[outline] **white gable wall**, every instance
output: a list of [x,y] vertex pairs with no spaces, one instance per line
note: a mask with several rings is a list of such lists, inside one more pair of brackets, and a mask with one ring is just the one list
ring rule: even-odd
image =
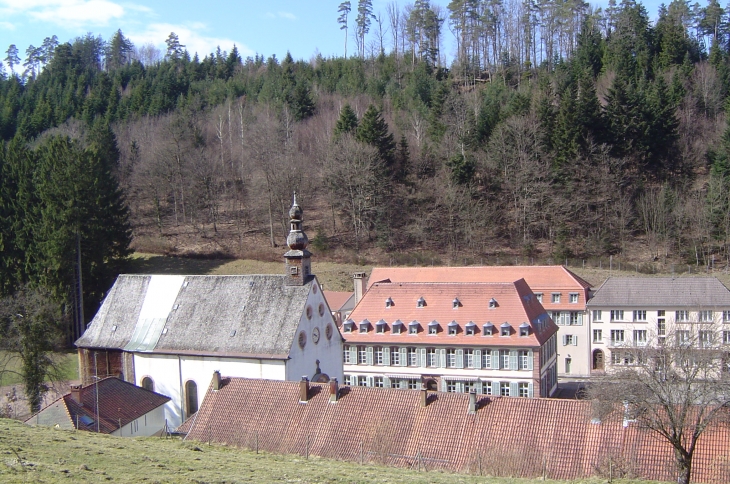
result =
[[[326,301],[316,278],[312,283],[305,307],[304,314],[302,314],[290,352],[290,359],[287,363],[286,372],[286,380],[293,381],[300,380],[303,375],[311,379],[316,371],[316,361],[319,360],[321,372],[326,374],[331,378],[337,378],[339,382],[343,382],[343,363],[342,359],[343,341],[331,314],[331,310]],[[305,343],[303,349],[299,343],[299,336],[302,331],[305,336]],[[328,340],[326,333],[328,324],[332,329],[332,336]],[[319,333],[317,342],[315,343],[317,331]]]
[[142,380],[146,377],[153,379],[155,392],[171,397],[171,401],[164,406],[168,427],[175,428],[182,424],[185,417],[184,412],[185,401],[183,395],[186,382],[192,380],[197,384],[198,404],[200,406],[210,384],[214,371],[220,371],[222,376],[285,380],[285,361],[276,360],[241,358],[228,358],[201,356],[167,355],[145,353],[134,353],[134,361],[136,384],[142,387]]
[[163,430],[165,426],[165,411],[164,406],[160,406],[115,431],[110,435],[125,437],[129,437],[152,436]]

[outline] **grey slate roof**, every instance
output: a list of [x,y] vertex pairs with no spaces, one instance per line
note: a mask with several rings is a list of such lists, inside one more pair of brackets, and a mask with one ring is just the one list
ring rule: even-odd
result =
[[681,277],[677,278],[665,277],[658,278],[654,277],[611,277],[604,282],[587,303],[587,308],[606,307],[642,307],[675,308],[681,307],[696,308],[730,308],[730,291],[717,279],[713,277]]
[[[313,279],[301,286],[285,286],[285,276],[281,275],[187,276],[175,299],[174,305],[163,324],[154,318],[138,320],[149,282],[153,276],[137,275],[120,275],[85,333],[76,343],[77,347],[123,349],[158,353],[219,355],[224,356],[253,356],[287,358],[294,339],[297,327],[304,310]],[[118,329],[112,331],[114,324]]]

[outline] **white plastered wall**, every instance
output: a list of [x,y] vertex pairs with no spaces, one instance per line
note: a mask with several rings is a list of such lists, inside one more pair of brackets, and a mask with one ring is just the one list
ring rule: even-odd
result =
[[165,411],[164,406],[160,406],[126,425],[111,434],[115,436],[128,437],[141,437],[152,436],[163,430],[165,426]]

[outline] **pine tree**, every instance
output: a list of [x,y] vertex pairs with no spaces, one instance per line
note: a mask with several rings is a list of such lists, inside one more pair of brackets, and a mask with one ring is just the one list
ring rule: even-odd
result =
[[340,116],[337,121],[335,126],[334,133],[335,138],[339,138],[342,134],[354,134],[356,132],[358,125],[357,115],[349,104],[345,104],[340,111]]
[[388,176],[392,176],[396,144],[393,136],[389,131],[388,125],[383,118],[381,112],[374,105],[370,105],[364,115],[356,132],[356,139],[361,142],[372,145],[377,148],[380,160],[385,168]]

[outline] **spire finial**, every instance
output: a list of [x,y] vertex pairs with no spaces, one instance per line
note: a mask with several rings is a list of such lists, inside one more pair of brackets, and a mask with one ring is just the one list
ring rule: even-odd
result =
[[296,195],[296,191],[294,191],[293,194],[293,205],[297,205]]

